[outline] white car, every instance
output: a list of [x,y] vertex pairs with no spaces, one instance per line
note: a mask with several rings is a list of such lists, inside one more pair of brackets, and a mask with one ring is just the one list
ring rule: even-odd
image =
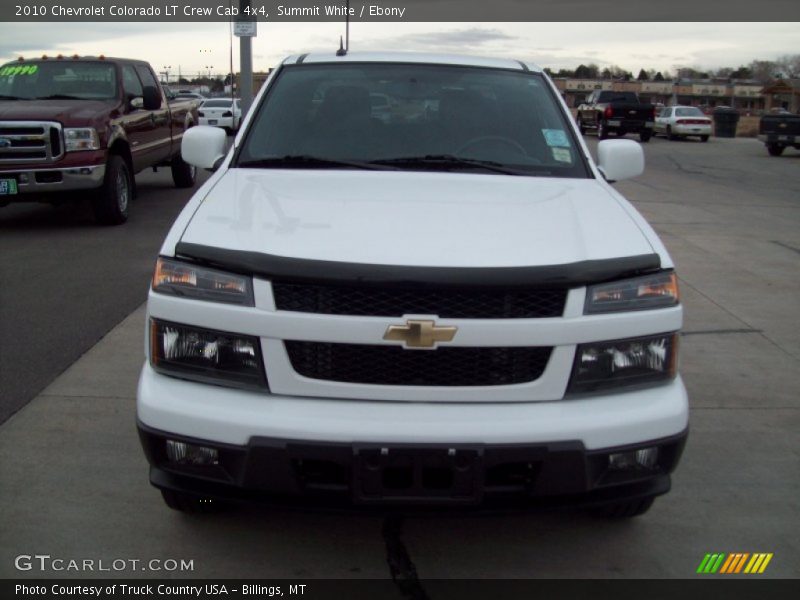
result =
[[712,120],[708,117],[697,107],[684,106],[663,107],[656,117],[654,127],[655,133],[665,135],[668,139],[673,140],[683,137],[699,137],[702,142],[707,142],[712,132]]
[[[645,162],[640,144],[630,140],[602,140],[595,164],[553,82],[536,66],[515,60],[416,54],[311,54],[286,58],[264,85],[229,152],[222,130],[198,125],[183,135],[182,154],[187,163],[216,170],[183,209],[161,247],[148,300],[146,358],[138,385],[137,419],[152,481],[172,509],[203,510],[219,499],[383,509],[410,504],[435,509],[494,507],[588,506],[615,517],[645,513],[656,496],[667,492],[688,432],[688,396],[677,369],[682,312],[673,262],[651,226],[609,183],[641,174]],[[389,125],[373,117],[370,96],[385,93],[391,102],[414,98]],[[438,110],[415,116],[436,100]]]
[[223,98],[212,98],[204,101],[198,109],[199,123],[202,125],[208,125],[222,128],[229,132],[233,132],[238,131],[241,120],[241,108],[239,99]]

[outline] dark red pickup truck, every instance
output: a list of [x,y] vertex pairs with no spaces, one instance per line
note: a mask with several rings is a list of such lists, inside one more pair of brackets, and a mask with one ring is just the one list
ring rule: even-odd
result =
[[192,187],[195,182],[195,169],[181,160],[180,149],[182,133],[197,123],[197,101],[188,100],[169,103],[149,64],[138,60],[98,57],[60,57],[20,60],[0,66],[0,206],[19,201],[60,202],[66,198],[90,197],[96,219],[103,224],[118,224],[127,221],[130,201],[135,193],[134,174],[150,167],[170,166],[176,187]]

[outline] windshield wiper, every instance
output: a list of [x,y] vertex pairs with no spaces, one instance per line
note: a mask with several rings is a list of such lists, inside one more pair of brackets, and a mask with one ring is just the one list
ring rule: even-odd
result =
[[51,95],[32,98],[34,100],[54,100],[58,99],[77,100],[81,100],[85,99],[76,96],[61,94],[53,94]]
[[246,168],[329,168],[344,167],[369,170],[397,170],[394,167],[368,162],[323,158],[309,155],[288,155],[280,157],[271,157],[242,161],[235,166]]
[[527,175],[529,173],[508,167],[498,162],[493,161],[468,158],[448,154],[430,155],[419,156],[401,157],[374,161],[375,164],[386,165],[391,165],[411,167],[438,167],[449,169],[460,167],[476,168],[511,175]]

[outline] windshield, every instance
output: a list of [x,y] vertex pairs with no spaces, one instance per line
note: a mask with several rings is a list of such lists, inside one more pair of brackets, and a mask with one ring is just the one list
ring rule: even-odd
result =
[[694,107],[689,107],[685,108],[676,108],[675,111],[676,116],[680,117],[699,116],[704,116],[703,112],[699,109]]
[[569,125],[542,75],[536,73],[496,69],[384,63],[380,64],[298,65],[283,67],[259,109],[238,154],[236,166],[288,168],[388,168],[406,170],[476,171],[538,176],[589,177]]
[[117,95],[117,89],[114,65],[102,62],[72,61],[65,60],[43,62],[20,62],[10,63],[0,68],[0,98],[29,100],[34,99],[114,99]]

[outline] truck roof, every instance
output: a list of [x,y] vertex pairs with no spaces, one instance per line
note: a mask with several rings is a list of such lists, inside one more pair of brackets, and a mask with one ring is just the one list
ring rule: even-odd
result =
[[62,54],[53,56],[46,55],[46,58],[41,56],[26,58],[28,57],[21,57],[22,60],[18,59],[9,61],[3,64],[8,65],[19,62],[29,63],[36,62],[95,62],[99,61],[113,63],[125,63],[146,65],[149,66],[149,62],[139,59],[135,59],[112,57],[102,55],[94,56],[79,56]]
[[541,72],[541,68],[535,65],[517,60],[504,58],[492,58],[461,55],[425,53],[385,52],[349,52],[343,56],[337,56],[334,51],[330,53],[321,53],[299,54],[288,57],[281,63],[285,65],[315,63],[352,63],[377,62],[432,64],[441,64],[508,69],[526,71]]

